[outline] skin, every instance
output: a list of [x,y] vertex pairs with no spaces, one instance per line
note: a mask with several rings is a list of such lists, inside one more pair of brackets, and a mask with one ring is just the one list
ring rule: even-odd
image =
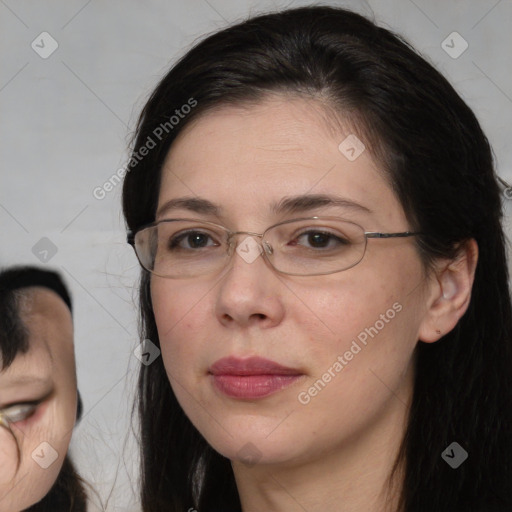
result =
[[[48,492],[56,480],[67,452],[76,416],[77,404],[77,394],[73,337],[73,326],[71,314],[65,302],[54,292],[46,288],[34,287],[25,289],[21,309],[21,317],[29,332],[29,350],[25,353],[19,353],[11,365],[0,372],[0,408],[22,402],[42,400],[32,416],[22,421],[11,424],[12,435],[7,429],[0,427],[0,456],[2,460],[0,467],[0,512],[16,512],[25,509],[41,500]],[[51,449],[39,446],[44,442],[49,444],[59,457],[45,470],[32,457],[44,462],[50,460]],[[16,442],[19,448],[20,458],[17,451]]]
[[[461,248],[457,261],[440,261],[433,272],[426,273],[412,238],[369,240],[363,261],[346,271],[324,276],[301,277],[278,274],[260,257],[249,264],[236,253],[224,273],[188,279],[152,277],[151,292],[165,368],[174,392],[189,419],[216,450],[231,460],[244,512],[342,510],[383,512],[388,497],[389,510],[395,510],[400,484],[386,496],[387,482],[405,426],[413,387],[413,353],[418,341],[434,342],[454,327],[468,305],[478,250],[473,240]],[[402,208],[368,149],[352,163],[337,148],[351,130],[331,120],[324,106],[316,100],[274,95],[255,105],[225,107],[209,112],[186,127],[175,142],[165,162],[156,219],[190,217],[221,223],[230,229],[260,232],[284,219],[318,215],[340,216],[359,224],[367,231],[399,232],[411,229]],[[303,378],[269,397],[252,401],[229,398],[214,388],[207,368],[220,358],[231,355],[242,358],[257,355],[300,370]],[[309,389],[350,347],[357,335],[374,324],[397,302],[403,307],[306,406],[298,401],[299,393]],[[336,206],[321,207],[284,216],[273,213],[269,206],[283,198],[307,193],[336,195],[369,208],[370,212]],[[161,211],[167,200],[184,197],[202,197],[222,207],[220,216],[181,209]],[[247,464],[247,452],[253,452],[253,460]]]

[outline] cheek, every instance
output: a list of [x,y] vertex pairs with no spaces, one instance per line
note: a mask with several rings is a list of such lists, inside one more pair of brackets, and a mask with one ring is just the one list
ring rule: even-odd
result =
[[0,498],[1,500],[3,486],[10,483],[15,476],[18,465],[18,452],[15,438],[13,436],[6,428],[0,427]]
[[[323,353],[342,353],[349,349],[353,340],[359,338],[363,341],[370,336],[367,331],[376,332],[374,327],[377,322],[378,332],[390,332],[389,326],[396,315],[393,304],[400,301],[400,293],[391,287],[376,288],[371,282],[365,284],[364,279],[348,279],[340,274],[338,279],[322,286],[317,283],[313,293],[310,289],[294,287],[293,292],[295,299],[291,297],[287,305],[288,321],[295,332],[307,337],[308,347],[320,356]],[[384,324],[380,316],[384,314]]]
[[[383,400],[389,393],[385,382],[393,389],[398,386],[409,368],[409,364],[417,339],[418,317],[414,294],[409,293],[414,281],[410,275],[396,271],[390,266],[385,283],[376,268],[364,268],[360,275],[350,278],[341,274],[324,289],[317,285],[314,294],[305,295],[305,290],[294,289],[295,295],[307,297],[310,312],[297,307],[291,322],[296,325],[296,331],[307,337],[303,350],[303,359],[310,365],[311,377],[300,390],[303,394],[298,402],[304,405],[315,402],[311,410],[318,408],[319,414],[326,402],[351,404],[356,409]],[[321,394],[323,398],[315,398]]]
[[21,459],[17,475],[27,475],[19,485],[18,499],[23,499],[24,508],[38,501],[47,494],[57,478],[60,471],[70,443],[73,428],[75,423],[77,402],[74,372],[67,371],[55,375],[56,392],[50,399],[41,404],[33,415],[25,420],[11,426],[17,437],[21,455]]
[[178,326],[181,321],[186,320],[188,315],[195,315],[201,308],[207,288],[199,285],[190,281],[180,282],[182,281],[156,277],[152,275],[151,288],[151,298],[156,321],[159,329],[164,335]]
[[62,461],[68,450],[76,415],[76,398],[74,399],[67,393],[63,396],[56,396],[40,406],[34,415],[22,422],[15,424],[12,428],[19,434],[23,463],[28,466],[38,462],[36,454],[42,455],[38,459],[44,459],[43,466],[51,459],[55,459],[55,465]]
[[63,462],[69,443],[69,434],[61,432],[57,438],[52,437],[53,432],[49,431],[47,419],[52,407],[50,403],[45,410],[37,413],[30,419],[11,426],[14,436],[7,432],[0,432],[0,497],[5,496],[1,503],[0,510],[15,511],[28,508],[41,500],[48,493],[55,482],[62,467]]
[[213,318],[213,310],[208,293],[211,287],[188,284],[181,286],[170,280],[156,279],[152,283],[151,292],[153,309],[161,346],[162,352],[169,352],[180,347],[185,350],[193,345],[194,340],[210,328]]
[[24,494],[25,499],[33,503],[38,501],[47,494],[55,482],[62,467],[63,462],[68,450],[75,421],[76,409],[76,400],[70,396],[71,390],[51,400],[24,424],[24,436],[21,448],[22,454],[22,464],[20,468],[27,472],[26,490]]
[[204,385],[209,366],[225,349],[225,343],[230,337],[223,330],[216,317],[214,299],[216,290],[214,282],[193,283],[189,282],[182,283],[156,278],[152,283],[152,303],[159,337],[162,360],[169,382],[180,405],[189,415],[194,415],[193,411],[197,403],[207,399],[208,387]]
[[[12,490],[7,496],[7,510],[17,511],[21,509],[23,510],[37,503],[46,496],[56,481],[63,462],[60,458],[47,468],[37,465],[33,459],[29,469],[21,473],[21,467],[17,474],[17,478],[10,484]],[[9,503],[12,503],[13,508],[9,508]]]

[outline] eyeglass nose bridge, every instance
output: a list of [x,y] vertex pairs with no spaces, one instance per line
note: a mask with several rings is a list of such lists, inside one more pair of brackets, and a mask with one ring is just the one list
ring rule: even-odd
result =
[[235,246],[234,241],[236,235],[247,234],[245,235],[256,237],[261,239],[260,244],[263,248],[266,254],[271,255],[273,254],[273,248],[268,241],[264,241],[263,238],[264,234],[256,233],[254,232],[239,231],[235,232],[228,232],[228,253],[231,254]]

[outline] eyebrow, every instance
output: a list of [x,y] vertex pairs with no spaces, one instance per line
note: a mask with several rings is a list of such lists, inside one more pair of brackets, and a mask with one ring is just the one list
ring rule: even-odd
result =
[[[373,213],[370,209],[360,204],[341,197],[325,194],[306,194],[296,196],[286,197],[277,202],[271,204],[271,211],[276,214],[287,214],[307,212],[322,207],[331,207],[333,206],[356,210],[367,213]],[[163,204],[158,210],[156,216],[157,217],[174,209],[184,209],[195,213],[215,216],[220,217],[223,209],[205,198],[181,197],[172,199]]]
[[358,210],[367,213],[372,213],[370,209],[360,204],[341,197],[325,194],[308,194],[283,198],[278,203],[274,203],[271,207],[272,211],[279,214],[286,213],[294,213],[310,211],[322,207],[330,207],[335,206],[350,209]]

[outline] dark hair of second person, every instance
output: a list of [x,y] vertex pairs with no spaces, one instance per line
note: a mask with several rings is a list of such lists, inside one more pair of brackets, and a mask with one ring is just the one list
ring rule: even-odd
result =
[[[0,273],[0,390],[0,412],[5,419],[0,427],[7,437],[1,441],[3,450],[2,471],[8,471],[7,482],[1,482],[0,511],[19,512],[20,508],[33,512],[78,512],[87,510],[85,485],[75,468],[70,456],[62,451],[68,447],[70,432],[66,425],[72,426],[82,415],[82,402],[77,391],[73,351],[72,304],[68,289],[57,272],[30,266],[4,268]],[[33,453],[42,458],[41,468],[36,465]],[[67,407],[74,402],[76,410]],[[43,470],[46,465],[45,457],[51,464]]]

